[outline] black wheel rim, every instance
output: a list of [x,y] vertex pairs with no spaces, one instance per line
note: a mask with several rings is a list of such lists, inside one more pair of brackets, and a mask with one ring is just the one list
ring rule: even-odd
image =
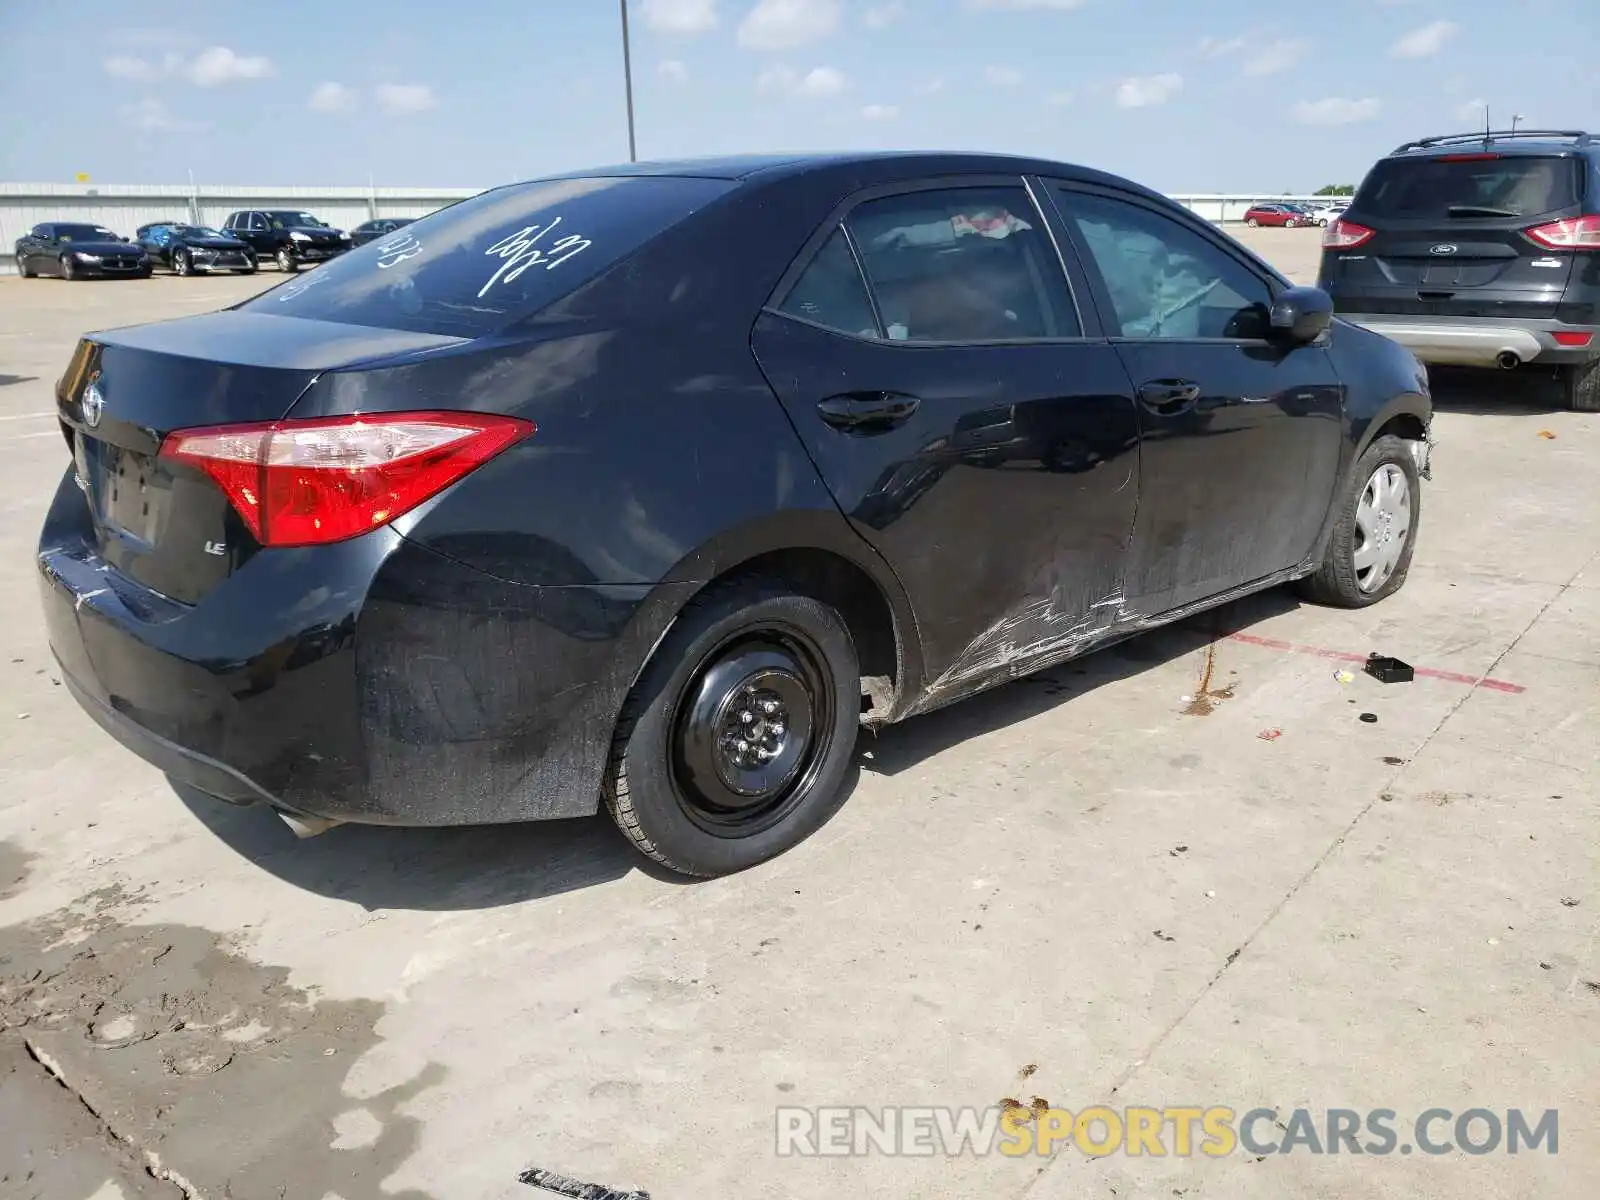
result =
[[702,659],[678,697],[672,725],[673,782],[684,813],[703,830],[725,838],[747,838],[780,824],[808,795],[832,745],[835,710],[832,673],[820,648],[800,629],[744,631],[717,646]]

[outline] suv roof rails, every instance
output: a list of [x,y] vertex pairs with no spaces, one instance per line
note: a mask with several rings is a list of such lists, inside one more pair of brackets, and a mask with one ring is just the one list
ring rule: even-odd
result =
[[1591,144],[1592,138],[1588,132],[1579,130],[1518,129],[1514,130],[1487,130],[1467,133],[1429,137],[1405,143],[1390,153],[1398,154],[1413,150],[1453,144],[1481,142],[1487,145],[1495,140],[1517,138],[1572,139],[1576,147],[1585,147]]

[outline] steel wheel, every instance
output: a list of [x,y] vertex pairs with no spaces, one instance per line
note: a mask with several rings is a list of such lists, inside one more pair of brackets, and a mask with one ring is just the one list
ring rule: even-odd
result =
[[683,812],[704,831],[726,838],[745,838],[781,822],[805,796],[830,745],[834,720],[833,680],[822,651],[800,630],[746,632],[712,652],[690,679],[679,700],[672,727],[673,774]]
[[1355,514],[1356,537],[1353,549],[1353,563],[1359,588],[1366,593],[1376,592],[1388,581],[1401,559],[1411,527],[1411,506],[1410,487],[1404,472],[1395,463],[1382,463],[1368,480],[1357,502]]

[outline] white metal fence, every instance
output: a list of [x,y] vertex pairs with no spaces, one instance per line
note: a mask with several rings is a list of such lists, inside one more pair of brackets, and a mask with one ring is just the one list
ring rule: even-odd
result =
[[[38,222],[75,221],[102,225],[128,237],[141,225],[167,219],[203,225],[217,226],[233,211],[248,208],[306,209],[335,227],[346,229],[380,216],[416,217],[477,193],[477,188],[238,187],[211,185],[116,185],[0,183],[0,273],[14,273],[13,244]],[[1318,198],[1307,196],[1237,194],[1174,194],[1171,198],[1208,219],[1219,222],[1239,221],[1250,204],[1265,202],[1313,202]]]

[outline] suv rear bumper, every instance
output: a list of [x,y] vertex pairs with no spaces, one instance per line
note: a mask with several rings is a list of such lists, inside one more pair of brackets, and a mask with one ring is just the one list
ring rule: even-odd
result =
[[[1600,356],[1600,326],[1578,326],[1557,321],[1492,318],[1405,316],[1340,312],[1339,317],[1402,344],[1425,363],[1487,367],[1498,365],[1503,354],[1514,354],[1519,361],[1554,365],[1586,362]],[[1590,335],[1587,344],[1579,346],[1560,345],[1554,336],[1557,332]]]

